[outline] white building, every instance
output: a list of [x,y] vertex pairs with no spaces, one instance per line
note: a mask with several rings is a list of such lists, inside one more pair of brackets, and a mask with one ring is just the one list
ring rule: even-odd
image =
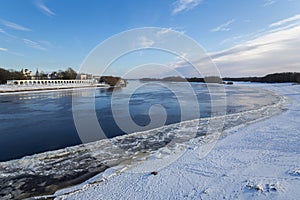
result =
[[95,84],[95,81],[90,79],[86,80],[79,80],[75,79],[77,80],[8,80],[7,83],[9,85],[24,85],[28,86],[33,85],[61,85],[78,84]]

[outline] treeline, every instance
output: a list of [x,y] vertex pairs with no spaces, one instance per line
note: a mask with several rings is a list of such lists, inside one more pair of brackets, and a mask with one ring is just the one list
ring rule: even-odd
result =
[[[71,68],[66,69],[68,70],[62,70],[54,71],[50,73],[46,73],[42,71],[40,72],[37,70],[35,74],[36,75],[28,74],[30,75],[26,75],[26,79],[38,79],[42,80],[51,79],[55,80],[58,79],[66,79],[64,80],[76,79],[77,75],[77,72]],[[27,74],[26,72],[25,74]]]
[[176,82],[194,82],[211,83],[219,83],[219,84],[223,83],[222,79],[220,77],[216,76],[210,76],[203,78],[194,77],[192,78],[185,78],[177,76],[178,77],[167,77],[159,79],[157,78],[143,78],[139,80],[144,81],[159,81]]
[[6,70],[2,68],[0,68],[0,84],[6,84],[7,80],[21,80],[26,79],[25,75],[21,72],[12,70]]
[[68,70],[62,71],[64,70],[60,70],[57,72],[52,72],[51,75],[54,79],[76,79],[77,75],[77,72],[71,68],[66,69]]
[[60,70],[49,73],[39,72],[38,69],[34,75],[31,71],[30,71],[27,69],[19,71],[12,70],[8,70],[1,68],[0,69],[0,84],[6,84],[7,82],[7,80],[37,80],[37,79],[41,80],[45,80],[54,79],[52,80],[59,79],[76,79],[77,75],[76,71],[71,68],[69,68],[66,70]]
[[267,75],[263,77],[249,77],[233,78],[229,78],[229,77],[221,79],[220,77],[216,76],[210,76],[202,78],[195,77],[191,78],[175,77],[168,77],[160,79],[158,78],[145,78],[139,79],[142,81],[161,81],[182,82],[191,82],[212,83],[217,83],[221,84],[226,82],[223,81],[228,81],[227,84],[232,84],[231,80],[232,81],[241,82],[251,82],[272,83],[285,83],[289,82],[296,83],[300,83],[300,73],[292,72],[287,72],[283,73],[276,73]]
[[223,78],[224,81],[229,81],[246,82],[253,82],[272,83],[285,83],[289,82],[300,83],[300,73],[292,72],[286,72],[284,73],[276,73],[267,75],[263,77],[250,77],[232,78]]
[[104,76],[100,77],[100,78],[98,82],[101,83],[106,83],[110,85],[111,86],[126,86],[126,81],[120,77],[107,76]]

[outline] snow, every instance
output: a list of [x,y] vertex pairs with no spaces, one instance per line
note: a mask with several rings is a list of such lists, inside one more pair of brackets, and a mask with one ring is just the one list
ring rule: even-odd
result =
[[36,92],[46,92],[50,90],[70,89],[79,88],[99,87],[110,87],[106,84],[55,84],[51,85],[0,85],[0,95],[14,94],[19,93],[26,93],[31,92],[29,93]]
[[[288,101],[284,106],[285,111],[270,118],[243,126],[227,129],[223,135],[208,154],[202,158],[201,153],[205,148],[211,147],[210,143],[192,146],[184,152],[165,152],[171,156],[163,156],[157,155],[150,159],[139,158],[143,163],[128,168],[125,164],[110,168],[82,184],[56,192],[54,196],[58,199],[254,199],[299,199],[300,193],[300,85],[288,84],[254,84],[246,83],[240,84],[234,83],[243,87],[256,87],[270,90],[288,97]],[[157,162],[171,163],[161,169]],[[175,153],[181,154],[180,157],[172,160]],[[191,145],[197,141],[190,141]],[[150,170],[157,172],[152,174]]]

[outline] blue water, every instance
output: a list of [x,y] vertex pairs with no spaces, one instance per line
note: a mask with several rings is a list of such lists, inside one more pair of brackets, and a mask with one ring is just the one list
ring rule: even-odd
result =
[[[93,89],[82,89],[75,92],[68,90],[52,91],[39,93],[13,94],[0,96],[0,161],[4,161],[23,157],[23,156],[62,148],[79,144],[81,144],[73,119],[72,110],[72,95],[78,95],[84,97],[85,92]],[[136,124],[142,127],[146,126],[150,123],[149,110],[153,105],[158,104],[164,107],[166,114],[166,124],[176,123],[181,121],[181,112],[180,105],[173,89],[176,88],[176,93],[183,96],[188,95],[186,89],[182,87],[182,83],[164,83],[164,86],[157,82],[151,82],[143,86],[144,83],[137,81],[129,81],[128,87],[115,89],[114,94],[117,98],[113,102],[113,106],[120,110],[124,109],[127,104],[124,97],[129,94],[131,95],[129,106],[130,115]],[[278,101],[278,97],[266,91],[245,87],[225,86],[226,92],[226,106],[227,113],[233,113],[256,109],[266,105],[274,104]],[[114,119],[111,108],[112,104],[111,99],[113,93],[112,89],[97,88],[95,91],[95,108],[99,122],[105,134],[109,138],[141,130],[133,129],[126,133],[119,128]],[[195,104],[190,103],[189,99],[184,99],[185,110],[189,113],[184,120],[193,119],[201,117],[210,117],[211,113],[211,99],[206,86],[199,83],[192,83],[191,86],[197,97],[198,102],[198,106],[201,112],[195,115]],[[137,86],[142,86],[132,93],[131,89]],[[220,96],[220,101],[225,101],[224,97]],[[122,116],[122,112],[120,112],[120,118],[128,116]]]

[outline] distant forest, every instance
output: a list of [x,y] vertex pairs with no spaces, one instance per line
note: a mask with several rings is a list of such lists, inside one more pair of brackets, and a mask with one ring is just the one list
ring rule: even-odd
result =
[[160,79],[156,78],[143,78],[139,80],[144,81],[159,81],[176,82],[195,82],[218,83],[223,83],[222,79],[220,77],[214,76],[207,77],[203,78],[199,78],[195,77],[191,78],[185,78],[177,76],[178,77],[168,77]]
[[26,79],[25,75],[22,72],[10,70],[6,70],[2,68],[0,68],[0,84],[6,84],[7,82],[7,80],[19,80]]
[[193,77],[193,78],[173,77],[168,77],[160,79],[154,78],[143,78],[139,80],[143,81],[162,81],[183,82],[192,82],[213,83],[224,83],[224,81],[233,82],[231,81],[242,82],[251,82],[272,83],[289,83],[287,82],[296,83],[300,83],[300,73],[290,72],[286,72],[284,73],[276,73],[267,75],[263,77],[251,77],[231,78],[227,77],[222,79],[220,77],[214,76],[202,78]]
[[290,72],[286,72],[284,73],[276,73],[267,75],[263,77],[251,77],[233,78],[223,78],[224,81],[231,81],[248,82],[253,82],[272,83],[284,83],[289,82],[300,83],[300,73]]

